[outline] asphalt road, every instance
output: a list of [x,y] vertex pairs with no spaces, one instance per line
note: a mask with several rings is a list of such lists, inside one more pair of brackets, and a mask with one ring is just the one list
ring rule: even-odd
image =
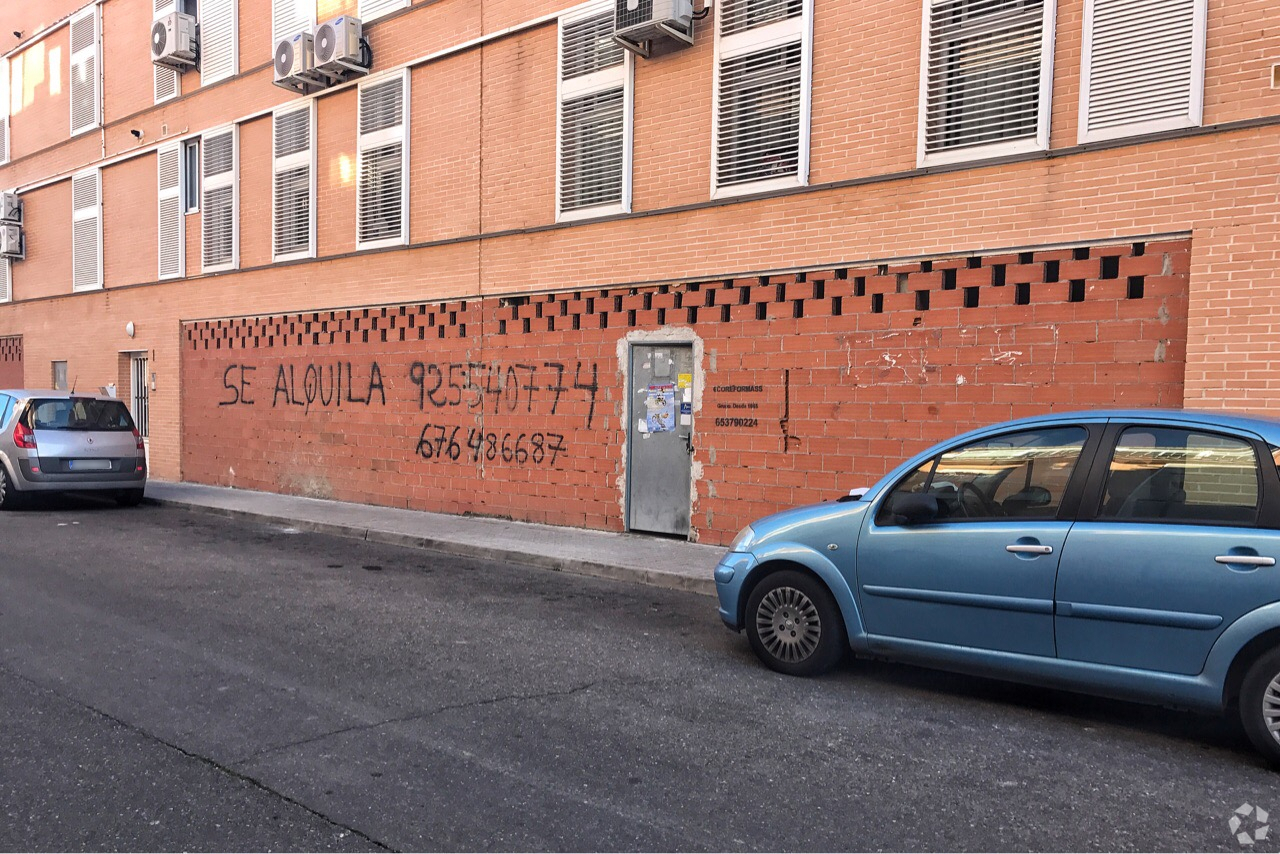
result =
[[[886,664],[853,661],[828,678],[806,681],[777,676],[757,665],[743,638],[723,630],[708,597],[462,559],[152,507],[124,510],[84,500],[0,515],[0,848],[8,850],[420,850],[424,849],[683,850],[1243,850],[1226,826],[1232,811],[1247,801],[1280,815],[1280,776],[1265,768],[1235,730],[1217,719]],[[1250,851],[1278,851],[1280,828]]]

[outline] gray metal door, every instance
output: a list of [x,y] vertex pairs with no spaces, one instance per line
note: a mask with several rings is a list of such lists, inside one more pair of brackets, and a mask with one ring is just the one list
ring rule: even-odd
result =
[[628,426],[628,526],[630,530],[687,536],[690,530],[692,433],[693,357],[691,344],[636,344],[631,347],[630,380],[630,422]]

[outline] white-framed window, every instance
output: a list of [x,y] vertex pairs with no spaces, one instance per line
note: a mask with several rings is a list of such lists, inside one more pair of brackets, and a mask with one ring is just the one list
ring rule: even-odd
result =
[[361,84],[358,90],[357,249],[366,249],[406,244],[408,235],[408,97],[409,77],[407,69]]
[[927,165],[966,161],[1047,149],[1049,144],[1056,0],[925,0],[917,163]]
[[65,391],[69,389],[68,378],[68,362],[64,360],[55,360],[51,362],[51,387],[55,390]]
[[95,168],[74,175],[71,181],[72,203],[72,291],[99,289],[103,286],[101,184],[101,171]]
[[160,146],[157,150],[158,194],[158,279],[178,278],[185,275],[185,220],[183,208],[183,155],[184,143],[177,142]]
[[[152,63],[153,77],[153,104],[159,104],[177,97],[180,93],[179,73],[176,69]],[[176,0],[153,0],[153,21],[158,21],[170,13],[178,11],[178,5]]]
[[199,38],[201,84],[206,85],[235,75],[238,71],[238,19],[237,0],[202,0],[200,7]]
[[273,115],[273,217],[273,261],[315,257],[316,192],[315,133],[316,112],[314,99],[308,99],[301,108],[294,106],[279,110]]
[[0,164],[6,163],[10,158],[10,93],[9,70],[9,58],[0,57]]
[[0,259],[0,304],[12,301],[12,268],[10,259]]
[[717,5],[713,97],[711,197],[715,198],[808,184],[811,103],[812,35],[812,0],[727,0]]
[[562,220],[630,211],[631,201],[633,121],[633,55],[613,41],[614,9],[612,2],[593,2],[560,18],[557,139],[557,217]]
[[269,49],[274,52],[276,44],[280,41],[302,32],[312,32],[315,28],[316,0],[272,0],[272,43]]
[[238,128],[232,126],[204,133],[201,142],[202,166],[202,191],[201,196],[202,222],[202,271],[209,272],[233,269],[238,266]]
[[359,0],[357,11],[357,16],[363,22],[368,22],[410,5],[411,0]]
[[183,170],[181,186],[184,214],[190,214],[199,212],[200,206],[201,182],[200,155],[200,141],[198,137],[185,140],[182,144]]
[[70,132],[72,136],[100,126],[102,121],[101,59],[99,49],[99,22],[98,7],[96,3],[88,6],[73,15],[70,22]]
[[1203,124],[1203,94],[1208,0],[1085,0],[1079,139],[1083,143],[1196,126]]

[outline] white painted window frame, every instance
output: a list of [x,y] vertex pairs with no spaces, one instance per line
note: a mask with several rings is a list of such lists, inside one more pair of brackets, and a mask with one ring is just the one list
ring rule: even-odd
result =
[[[80,171],[72,176],[72,249],[71,253],[72,275],[71,280],[73,293],[101,290],[104,286],[103,253],[103,209],[101,169],[96,167]],[[77,284],[75,278],[75,266],[77,254],[75,250],[75,224],[93,218],[96,222],[96,280],[88,284]],[[91,207],[75,208],[75,200],[74,185],[76,181],[91,175],[95,183],[95,204]]]
[[[813,21],[814,0],[803,0],[801,15],[724,36],[721,35],[721,16],[717,13],[713,51],[713,66],[710,193],[712,200],[809,185],[812,106]],[[720,187],[717,182],[720,118],[719,114],[722,65],[724,61],[769,48],[797,42],[801,44],[801,80],[797,174]]]
[[1092,57],[1096,0],[1085,0],[1084,11],[1078,126],[1078,142],[1082,144],[1202,126],[1203,122],[1204,88],[1207,35],[1207,0],[1193,0],[1192,70],[1189,112],[1184,116],[1151,121],[1141,121],[1095,131],[1089,131],[1090,88],[1089,77],[1092,66]]
[[361,21],[365,23],[376,20],[411,5],[411,0],[359,0],[356,15]]
[[931,50],[930,14],[934,3],[945,0],[925,0],[922,4],[922,47],[921,54],[917,136],[917,166],[922,167],[967,162],[1048,150],[1050,141],[1057,0],[1045,0],[1042,25],[1040,86],[1038,98],[1037,131],[1033,138],[997,142],[960,150],[928,153],[926,149],[927,142],[928,94],[929,62]]
[[[93,18],[94,37],[92,45],[77,52],[70,53],[69,60],[70,75],[68,79],[70,136],[74,137],[101,127],[103,120],[103,75],[101,49],[101,20],[98,3],[92,3],[71,15],[70,30],[86,18]],[[93,118],[91,123],[78,127],[74,125],[76,66],[88,58],[94,58],[94,71],[90,82],[93,88]]]
[[[411,77],[409,68],[403,68],[362,81],[358,86],[357,107],[355,116],[357,135],[356,193],[356,245],[357,251],[407,245],[409,234],[409,176],[411,161],[410,153],[411,99]],[[360,216],[360,182],[363,178],[365,151],[383,146],[397,141],[401,142],[401,234],[397,237],[365,241],[359,240]],[[364,134],[359,131],[361,110],[360,99],[365,89],[385,83],[397,77],[401,79],[403,98],[401,125]]]
[[[563,14],[559,21],[557,45],[557,99],[555,165],[556,185],[556,222],[568,222],[621,213],[630,213],[632,208],[634,136],[634,54],[628,50],[623,50],[624,59],[621,65],[602,70],[567,81],[562,78],[564,30],[567,25],[606,13],[613,14],[614,4],[608,0],[594,0]],[[586,95],[613,89],[620,86],[623,90],[623,152],[621,197],[619,202],[566,211],[561,208],[561,166],[563,131],[563,108],[565,101]]]
[[[157,280],[177,279],[185,277],[186,267],[185,248],[186,238],[185,224],[186,218],[183,196],[185,171],[185,143],[180,141],[160,146],[156,151],[157,171]],[[163,204],[169,200],[175,200],[177,204],[177,272],[167,274],[163,273],[163,263],[164,249],[160,236],[161,232],[160,227],[163,221]],[[178,180],[172,188],[161,187],[162,161],[166,154],[177,157]]]
[[[308,98],[303,105],[292,104],[279,108],[272,113],[272,202],[271,235],[273,262],[315,258],[316,254],[317,210],[317,112],[315,98]],[[308,207],[308,246],[304,251],[276,254],[276,225],[278,214],[275,181],[278,173],[304,165],[309,166]],[[303,111],[308,112],[309,133],[307,150],[277,158],[274,154],[276,117]]]
[[[239,267],[240,238],[239,151],[239,127],[233,124],[219,127],[202,133],[200,138],[201,172],[201,186],[200,201],[202,216],[208,216],[209,210],[202,197],[206,192],[229,186],[233,188],[232,205],[232,251],[230,261],[219,264],[204,265],[204,224],[202,220],[201,251],[202,272],[209,273],[233,270]],[[220,136],[229,131],[232,135],[233,166],[230,172],[210,177],[202,167],[209,138]]]

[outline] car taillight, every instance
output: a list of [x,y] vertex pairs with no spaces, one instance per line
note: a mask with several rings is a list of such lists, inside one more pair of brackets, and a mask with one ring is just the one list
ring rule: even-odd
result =
[[29,449],[37,449],[36,439],[32,430],[20,421],[14,429],[13,438],[15,445],[20,448]]
[[135,438],[136,444],[136,449],[139,455],[143,455],[145,452],[144,442],[137,428],[133,428],[132,432]]

